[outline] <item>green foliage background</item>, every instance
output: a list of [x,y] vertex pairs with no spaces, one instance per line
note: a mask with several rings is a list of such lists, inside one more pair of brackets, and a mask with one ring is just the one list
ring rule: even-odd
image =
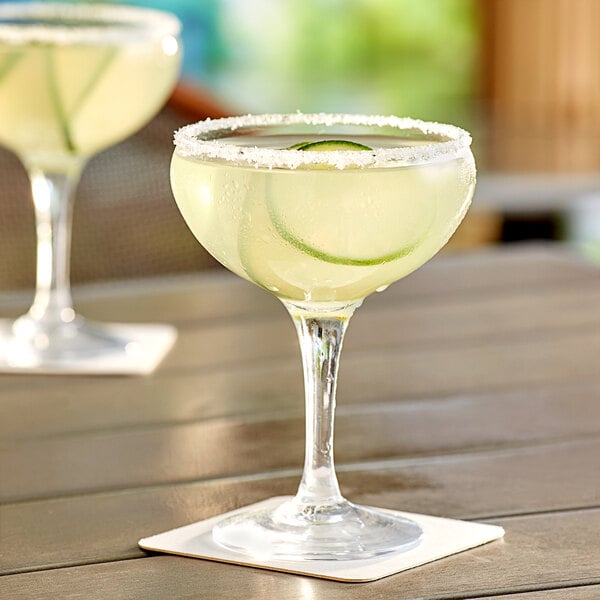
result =
[[206,85],[234,111],[324,111],[390,113],[444,121],[450,120],[470,127],[472,119],[472,99],[476,83],[477,33],[477,0],[112,0],[116,3],[136,4],[172,11],[184,22],[185,76]]

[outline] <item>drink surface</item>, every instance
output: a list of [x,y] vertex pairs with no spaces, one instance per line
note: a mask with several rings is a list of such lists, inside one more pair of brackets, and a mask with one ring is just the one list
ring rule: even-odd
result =
[[[141,127],[159,108],[172,88],[178,73],[180,59],[177,40],[172,36],[137,35],[133,25],[122,26],[123,34],[121,41],[107,35],[108,42],[86,43],[80,39],[70,42],[68,32],[64,40],[57,42],[33,40],[0,40],[0,143],[34,165],[51,167],[76,157],[87,157],[123,139]],[[76,24],[60,22],[44,22],[39,28],[51,30],[53,26],[76,30]],[[107,30],[119,28],[119,24],[107,24]]]
[[[296,169],[270,169],[219,160],[206,160],[174,154],[171,171],[172,186],[177,203],[189,227],[205,248],[228,269],[270,291],[281,298],[311,305],[359,300],[412,272],[434,255],[446,242],[461,221],[470,203],[475,181],[475,168],[471,152],[467,149],[459,155],[425,164],[341,169],[325,164],[303,165]],[[329,136],[300,135],[242,137],[230,140],[238,146],[286,148],[305,142],[340,138],[340,134]],[[392,136],[353,136],[343,139],[375,148],[413,146],[424,142]]]

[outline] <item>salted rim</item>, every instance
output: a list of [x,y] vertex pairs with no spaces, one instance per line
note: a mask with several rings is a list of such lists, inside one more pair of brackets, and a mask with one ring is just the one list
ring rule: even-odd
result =
[[[181,29],[181,22],[171,13],[152,9],[129,6],[111,6],[103,4],[90,4],[80,5],[61,3],[34,3],[23,4],[9,3],[0,5],[0,42],[20,45],[33,42],[58,44],[119,42],[134,41],[140,37],[162,37],[166,35],[177,36]],[[45,24],[36,24],[2,23],[1,19],[61,19],[86,20],[85,25],[75,27],[59,26],[49,26]],[[90,22],[107,23],[102,26],[91,26]],[[138,27],[122,27],[130,25]]]
[[[338,169],[364,167],[379,167],[394,164],[415,164],[441,159],[449,160],[470,146],[471,138],[469,133],[456,126],[393,116],[373,116],[349,114],[309,114],[295,113],[287,114],[249,115],[201,121],[184,127],[175,132],[174,140],[177,154],[184,157],[219,159],[229,162],[248,164],[257,168],[284,168],[295,169],[302,165],[327,164]],[[351,151],[347,150],[324,152],[238,146],[212,139],[200,139],[207,134],[215,131],[228,130],[233,132],[242,127],[284,125],[288,124],[331,125],[355,125],[389,127],[406,130],[418,130],[425,134],[439,135],[449,139],[413,147],[377,148],[372,151]]]

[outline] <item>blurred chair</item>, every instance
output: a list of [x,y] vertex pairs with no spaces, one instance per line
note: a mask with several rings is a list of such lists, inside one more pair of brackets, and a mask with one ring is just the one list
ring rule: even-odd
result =
[[[227,111],[202,91],[180,83],[163,110],[145,127],[131,138],[93,158],[85,169],[77,194],[74,211],[71,275],[72,283],[112,279],[140,277],[213,268],[220,266],[197,242],[187,228],[173,200],[169,182],[169,166],[173,147],[172,143],[173,131],[187,123],[210,117],[215,118],[228,115]],[[0,224],[0,291],[35,286],[35,242],[33,209],[27,176],[18,159],[4,149],[0,149],[0,195],[3,208]]]

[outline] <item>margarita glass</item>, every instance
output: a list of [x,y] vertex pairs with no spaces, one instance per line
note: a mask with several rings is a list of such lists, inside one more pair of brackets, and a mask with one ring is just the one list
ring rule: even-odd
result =
[[[0,326],[0,370],[59,371],[80,367],[87,371],[98,372],[143,371],[171,346],[175,333],[164,326],[124,326],[91,324],[74,313],[69,278],[71,219],[74,191],[85,163],[94,154],[122,140],[140,128],[157,112],[174,86],[180,65],[179,22],[173,15],[152,10],[121,6],[38,3],[17,4],[3,3],[0,7],[0,144],[17,154],[30,176],[36,219],[37,247],[36,295],[29,312],[13,322],[3,321]],[[143,348],[147,342],[154,348]]]
[[213,530],[213,539],[229,549],[251,555],[288,559],[359,559],[409,549],[418,544],[423,532],[416,523],[382,510],[354,505],[341,496],[333,464],[333,430],[337,369],[344,333],[350,317],[366,296],[385,287],[420,267],[446,243],[468,210],[475,184],[475,166],[468,133],[452,126],[393,117],[294,114],[253,116],[206,121],[185,127],[177,132],[170,177],[176,201],[189,227],[206,249],[227,268],[276,295],[288,310],[298,331],[303,361],[306,403],[306,450],[303,476],[296,496],[271,509],[244,509],[220,521]]

